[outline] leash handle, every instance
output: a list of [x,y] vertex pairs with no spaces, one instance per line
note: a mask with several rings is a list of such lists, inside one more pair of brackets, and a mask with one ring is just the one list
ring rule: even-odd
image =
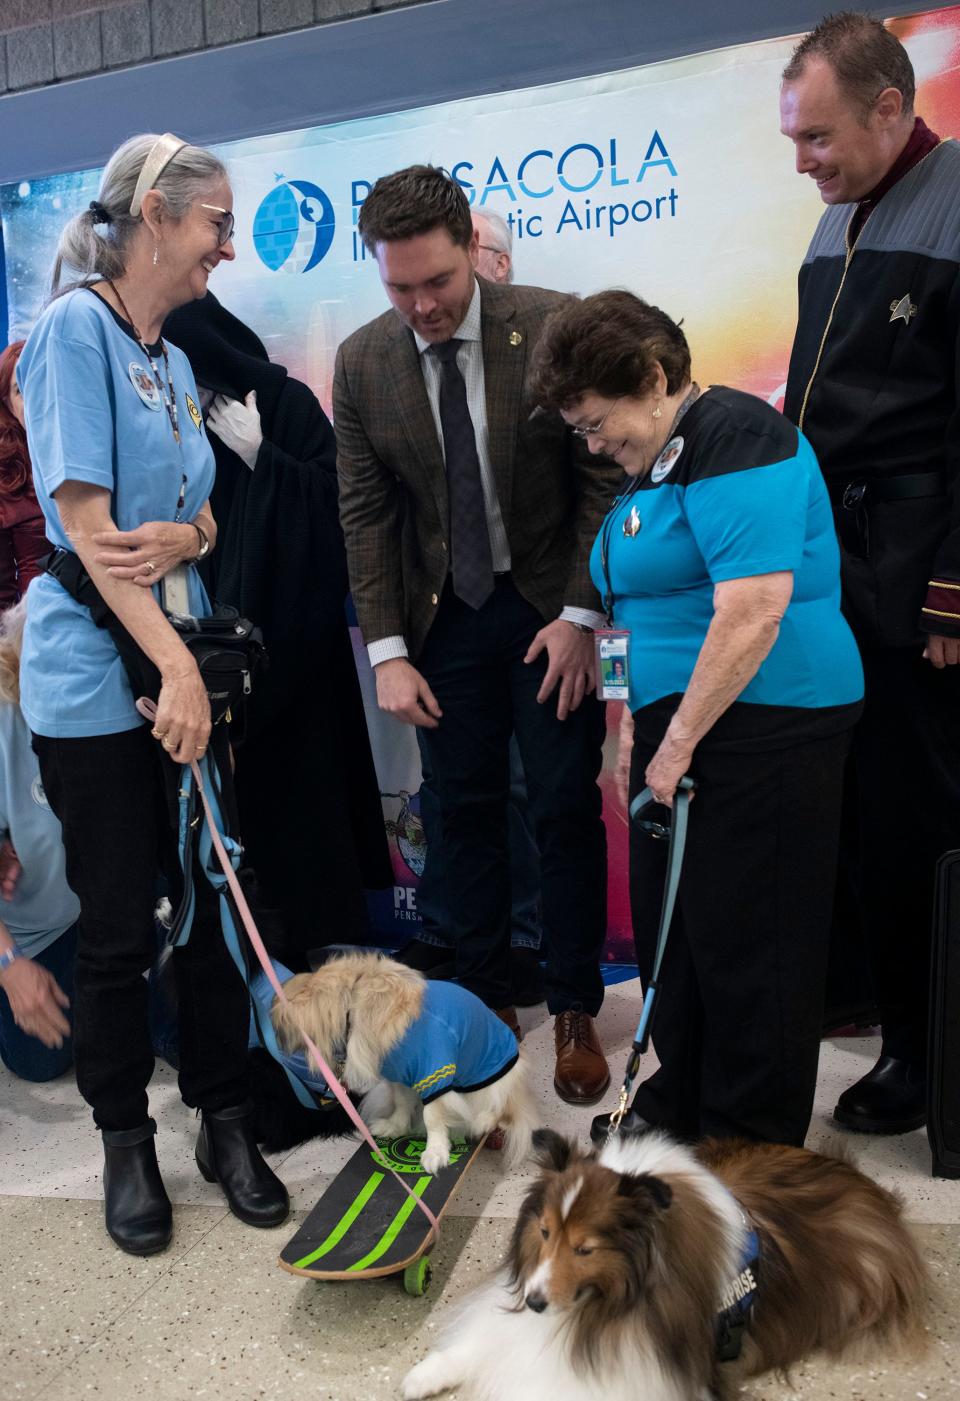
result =
[[[271,961],[223,844],[211,811],[200,768],[195,758],[190,764],[213,844],[248,937],[264,972],[276,995],[284,1002],[288,1001]],[[347,1091],[327,1064],[312,1040],[303,1032],[305,1046],[331,1091],[370,1147],[380,1156],[379,1146],[349,1098]],[[394,1169],[389,1170],[403,1190],[425,1214],[434,1232],[434,1243],[439,1237],[440,1228],[438,1218]],[[142,696],[136,703],[138,711],[152,724],[156,719],[156,704]]]
[[[645,990],[641,1014],[616,1107],[609,1121],[608,1140],[616,1134],[627,1111],[633,1081],[639,1069],[640,1056],[648,1049],[651,1020],[659,986],[659,976],[675,908],[686,841],[690,802],[695,789],[695,782],[685,775],[680,779],[674,796],[673,817],[670,828],[666,878],[660,917],[652,976]],[[639,814],[657,802],[648,786],[630,803],[629,818],[635,821]]]

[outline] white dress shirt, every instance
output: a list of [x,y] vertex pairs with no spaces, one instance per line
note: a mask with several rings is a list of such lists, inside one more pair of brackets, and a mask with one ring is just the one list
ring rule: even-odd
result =
[[[457,365],[464,379],[469,413],[474,429],[491,551],[492,565],[495,574],[507,573],[511,567],[510,548],[497,495],[489,453],[489,442],[481,332],[481,290],[477,281],[467,313],[452,337],[462,342],[457,351]],[[431,344],[414,332],[426,391],[442,452],[443,442],[440,408],[441,363],[431,351]],[[403,636],[395,635],[368,644],[369,663],[374,667],[383,662],[409,655]],[[591,610],[565,606],[560,615],[562,619],[595,628],[602,622],[601,616]]]

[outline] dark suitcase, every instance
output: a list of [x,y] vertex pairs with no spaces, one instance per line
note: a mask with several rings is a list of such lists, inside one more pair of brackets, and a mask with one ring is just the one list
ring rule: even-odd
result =
[[928,1136],[931,1148],[933,1176],[960,1179],[960,850],[944,853],[937,864],[935,905],[932,935],[930,1023],[928,1059]]

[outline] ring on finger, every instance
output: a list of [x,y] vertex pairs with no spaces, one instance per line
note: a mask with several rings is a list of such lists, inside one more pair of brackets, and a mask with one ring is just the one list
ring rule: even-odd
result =
[[167,732],[165,731],[161,732],[157,727],[154,727],[151,732],[152,737],[161,741],[166,738]]
[[146,561],[145,566],[146,570],[152,573],[156,572],[157,567],[155,563],[151,561]]
[[167,736],[164,736],[161,741],[164,748],[169,751],[173,751],[178,747],[176,743],[169,740]]

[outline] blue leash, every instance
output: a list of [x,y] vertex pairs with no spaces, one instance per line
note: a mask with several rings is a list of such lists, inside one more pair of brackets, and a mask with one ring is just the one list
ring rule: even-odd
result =
[[[674,796],[673,817],[669,829],[655,825],[653,834],[663,837],[669,836],[666,877],[652,975],[645,992],[641,1015],[634,1038],[617,1106],[610,1118],[608,1137],[616,1133],[627,1110],[633,1082],[639,1071],[641,1057],[648,1049],[651,1021],[659,986],[660,972],[675,908],[687,835],[690,801],[695,789],[694,781],[686,776],[680,779]],[[657,802],[648,786],[630,803],[629,814],[631,821],[638,821],[640,813]]]
[[[179,856],[184,875],[186,903],[177,927],[171,934],[170,943],[174,946],[184,945],[190,937],[195,907],[195,896],[192,877],[193,847],[193,829],[198,826],[197,853],[203,872],[219,897],[221,926],[226,946],[249,992],[250,979],[226,878],[217,861],[210,832],[195,802],[196,794],[193,774],[189,765],[181,767],[179,798]],[[199,762],[206,792],[224,846],[234,871],[239,868],[242,856],[242,846],[228,835],[219,802],[215,763],[209,753]],[[257,1016],[256,1025],[265,1047],[284,1071],[297,1099],[304,1107],[315,1110],[318,1106],[310,1091],[283,1061],[271,1019]]]

